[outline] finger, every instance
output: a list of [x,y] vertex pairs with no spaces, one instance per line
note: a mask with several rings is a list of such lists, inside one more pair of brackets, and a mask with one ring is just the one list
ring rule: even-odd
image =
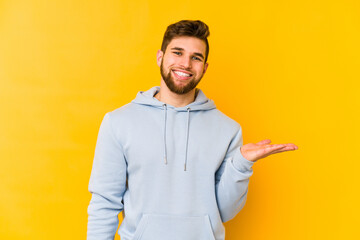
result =
[[270,139],[267,139],[263,140],[257,143],[259,145],[263,145],[271,143],[271,140]]
[[286,144],[281,144],[289,147],[295,147],[296,149],[299,147],[292,143],[288,143]]
[[264,150],[264,153],[267,154],[272,154],[272,152],[286,148],[287,147],[283,144],[274,144],[270,145],[267,145]]
[[298,148],[299,147],[294,144],[290,143],[288,144],[275,144],[264,146],[268,149],[272,149],[271,150],[280,148],[284,148],[283,151],[284,149],[287,150],[297,150]]
[[261,158],[264,158],[270,155],[286,151],[296,150],[298,148],[294,148],[297,147],[296,145],[292,146],[291,144],[290,146],[287,144],[274,144],[272,145],[265,146],[267,147],[262,150],[264,150],[262,155]]
[[297,150],[298,148],[299,147],[294,144],[291,143],[287,144],[282,144],[285,145],[287,150]]
[[297,149],[295,147],[291,147],[285,146],[285,147],[272,151],[271,154],[279,153],[287,151],[293,151]]
[[281,149],[281,151],[293,151],[298,149],[298,147],[296,146],[286,146],[286,147]]
[[265,149],[269,149],[272,150],[282,148],[287,146],[284,144],[270,144],[265,146],[267,148]]
[[273,152],[286,147],[282,144],[274,144],[272,145],[268,145],[264,147],[266,148],[262,147],[261,152],[261,156],[265,157],[273,153]]

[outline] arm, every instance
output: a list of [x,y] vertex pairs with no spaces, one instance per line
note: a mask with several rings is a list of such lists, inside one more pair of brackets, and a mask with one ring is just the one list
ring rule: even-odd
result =
[[216,196],[221,217],[223,222],[227,222],[236,216],[244,206],[246,201],[248,188],[249,179],[253,172],[251,168],[254,162],[249,161],[242,156],[240,149],[243,143],[242,132],[240,125],[240,127],[236,135],[231,142],[225,158],[223,162],[217,171],[215,176],[216,178]]
[[124,193],[126,189],[126,171],[127,165],[123,153],[122,147],[117,140],[116,140],[112,129],[110,116],[108,112],[105,116],[101,124],[96,145],[94,160],[89,185],[89,191],[93,194],[88,209],[88,219],[87,240],[113,240],[119,223],[118,215],[123,209],[123,205],[122,201]]
[[241,128],[239,125],[239,129],[229,146],[225,159],[219,168],[216,173],[216,195],[219,209],[222,220],[224,222],[228,221],[235,217],[238,212],[242,209],[246,201],[249,179],[252,174],[252,165],[258,160],[273,154],[289,151],[297,150],[299,147],[292,143],[282,144],[271,144],[271,139],[266,139],[256,143],[249,143],[243,146],[243,141]]

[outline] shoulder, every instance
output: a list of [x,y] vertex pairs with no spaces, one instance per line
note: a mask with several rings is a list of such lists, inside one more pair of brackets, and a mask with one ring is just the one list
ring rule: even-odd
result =
[[110,122],[111,122],[113,126],[119,126],[121,122],[121,124],[123,124],[129,122],[131,122],[131,120],[137,117],[139,117],[139,113],[137,105],[138,104],[129,103],[124,105],[111,111],[105,113],[105,114],[104,118],[108,118]]
[[241,125],[236,121],[218,109],[214,109],[209,111],[209,112],[212,116],[211,117],[218,122],[218,124],[227,128],[229,128],[229,130],[236,131],[240,130],[241,129]]
[[108,114],[111,118],[116,119],[120,119],[129,116],[133,115],[131,114],[136,114],[138,110],[138,108],[137,104],[133,104],[132,102],[129,103],[124,105],[120,107],[106,113],[107,116]]

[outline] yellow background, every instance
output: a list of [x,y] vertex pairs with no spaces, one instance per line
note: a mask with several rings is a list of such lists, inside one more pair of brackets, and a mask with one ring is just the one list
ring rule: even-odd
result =
[[248,239],[359,239],[359,143],[360,17],[360,1],[299,0],[209,1],[84,1],[63,0],[49,1],[34,1],[1,0],[0,8],[0,239],[86,239],[87,207],[91,196],[87,189],[99,125],[105,113],[130,102],[139,90],[146,90],[160,82],[160,76],[155,57],[167,25],[182,19],[201,19],[210,26],[210,50],[208,71],[199,86],[216,104],[219,109],[240,123],[243,127],[244,144],[269,138],[275,143],[295,143],[300,147],[298,151],[276,154],[261,160],[254,165],[254,174],[251,178],[246,206],[233,220],[225,224],[227,240]]

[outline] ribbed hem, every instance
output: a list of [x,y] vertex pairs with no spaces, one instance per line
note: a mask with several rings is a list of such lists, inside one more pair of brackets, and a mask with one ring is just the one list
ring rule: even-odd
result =
[[240,147],[235,153],[233,158],[232,161],[235,168],[241,172],[252,171],[251,167],[253,166],[254,162],[250,161],[243,157],[242,153],[241,155]]

